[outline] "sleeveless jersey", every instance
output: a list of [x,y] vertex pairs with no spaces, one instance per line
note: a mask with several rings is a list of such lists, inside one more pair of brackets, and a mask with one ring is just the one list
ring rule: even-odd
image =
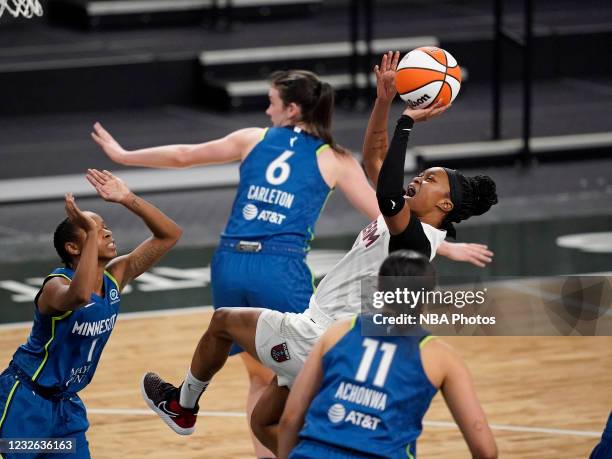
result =
[[259,241],[264,240],[293,245],[306,249],[314,234],[314,227],[330,191],[320,172],[317,161],[317,154],[326,149],[327,145],[320,139],[308,134],[296,127],[276,127],[267,129],[262,139],[253,149],[240,166],[240,181],[228,224],[221,236]]
[[305,425],[300,434],[301,438],[373,455],[374,457],[406,459],[415,455],[416,440],[422,430],[422,420],[437,390],[428,379],[423,369],[420,352],[420,343],[424,343],[428,333],[421,329],[416,336],[387,336],[372,338],[361,336],[361,320],[358,316],[351,330],[322,357],[323,378],[320,390],[312,402],[305,418]]
[[[55,387],[61,390],[76,393],[88,385],[94,374],[103,350],[115,325],[120,303],[120,291],[116,281],[109,273],[105,272],[103,280],[104,290],[104,298],[92,293],[90,303],[76,310],[66,312],[58,316],[41,314],[36,306],[33,327],[27,342],[19,347],[13,357],[13,362],[39,385],[46,387]],[[44,281],[59,276],[71,280],[75,272],[67,268],[57,268]]]
[[[362,304],[361,293],[361,281],[370,276],[377,276],[379,268],[390,252],[389,248],[391,236],[383,216],[381,215],[360,232],[351,250],[332,268],[319,284],[315,293],[311,299],[309,307],[312,317],[316,320],[323,314],[327,319],[336,320],[359,313]],[[430,246],[430,261],[434,258],[438,248],[444,240],[446,233],[416,219],[412,223],[420,226]],[[402,243],[402,247],[395,244],[394,249],[410,249],[421,251],[419,248],[412,246],[408,243]]]

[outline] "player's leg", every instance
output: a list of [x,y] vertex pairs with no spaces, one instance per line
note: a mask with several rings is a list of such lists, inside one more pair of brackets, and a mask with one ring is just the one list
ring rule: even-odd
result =
[[609,416],[607,424],[605,428],[600,442],[595,448],[590,455],[590,459],[606,459],[612,457],[612,411]]
[[[290,257],[283,255],[275,255],[267,254],[264,263],[255,263],[254,257],[250,257],[253,262],[250,270],[256,277],[267,281],[254,283],[248,288],[247,299],[249,305],[254,306],[264,305],[268,309],[283,312],[303,312],[307,305],[313,290],[312,275],[303,257]],[[268,386],[274,373],[246,353],[241,353],[249,378],[249,390],[247,400],[247,416],[252,421],[252,413],[260,397]],[[273,453],[262,445],[256,438],[255,433],[253,442],[257,458],[274,457]]]
[[89,427],[85,405],[79,396],[71,396],[70,398],[59,400],[55,403],[56,411],[55,417],[59,421],[54,423],[54,429],[52,437],[65,440],[72,439],[76,442],[75,451],[69,453],[53,455],[52,458],[65,459],[91,459],[89,444],[86,437],[86,433]]
[[[0,377],[0,438],[5,440],[31,438],[52,438],[52,432],[49,427],[53,425],[53,403],[35,394],[29,389],[11,373],[7,370]],[[4,453],[0,454],[3,459],[33,459],[39,455],[35,453],[28,454],[23,451],[16,453]],[[18,449],[19,444],[12,445]]]
[[141,390],[146,403],[155,412],[176,432],[182,435],[189,435],[193,433],[198,407],[197,402],[212,378],[224,365],[229,355],[232,344],[236,343],[252,356],[257,358],[255,347],[255,337],[258,319],[262,310],[253,308],[220,308],[215,311],[207,330],[201,338],[194,352],[190,369],[186,379],[180,389],[166,382],[154,373],[147,373],[144,377],[141,384]]
[[[258,401],[274,377],[274,373],[269,369],[264,366],[246,352],[242,352],[240,355],[243,361],[249,377],[249,389],[247,399],[247,419],[250,423],[252,419],[252,413]],[[271,458],[275,455],[259,441],[253,431],[250,431],[255,451],[256,458]]]
[[257,437],[259,441],[276,454],[278,446],[278,424],[283,412],[289,393],[288,387],[278,385],[278,379],[275,377],[273,381],[266,387],[253,411],[251,418],[251,429]]

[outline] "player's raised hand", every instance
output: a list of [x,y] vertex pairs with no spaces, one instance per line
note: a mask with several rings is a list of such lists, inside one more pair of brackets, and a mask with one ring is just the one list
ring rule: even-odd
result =
[[93,131],[91,134],[92,139],[96,142],[112,161],[120,163],[123,157],[127,152],[103,127],[99,122],[96,122],[93,127]]
[[86,213],[80,210],[75,201],[74,197],[72,193],[65,193],[65,207],[66,213],[70,221],[76,225],[80,228],[87,232],[96,231],[98,228],[96,221],[92,217]]
[[376,65],[374,68],[374,73],[376,77],[377,89],[377,98],[381,101],[390,103],[397,93],[395,82],[396,72],[400,55],[399,51],[394,52],[389,51],[382,56],[380,65]]
[[412,118],[414,122],[422,122],[438,116],[442,114],[450,108],[451,104],[443,105],[442,101],[438,101],[438,102],[428,107],[423,109],[413,108],[408,107],[404,110],[403,114],[408,116]]
[[483,268],[492,261],[493,254],[486,245],[473,243],[452,243],[452,249],[448,254],[449,258],[456,261],[468,262],[476,266]]
[[99,171],[95,169],[88,169],[86,177],[90,183],[96,190],[99,196],[106,201],[120,203],[124,202],[129,196],[131,192],[125,183],[120,179],[108,171]]

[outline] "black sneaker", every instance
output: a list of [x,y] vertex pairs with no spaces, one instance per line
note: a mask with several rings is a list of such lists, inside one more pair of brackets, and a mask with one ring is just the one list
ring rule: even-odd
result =
[[196,416],[199,409],[198,405],[193,409],[184,408],[179,404],[180,390],[171,384],[164,381],[155,373],[150,372],[144,375],[141,384],[141,392],[144,399],[147,404],[172,430],[181,435],[191,435],[195,429]]

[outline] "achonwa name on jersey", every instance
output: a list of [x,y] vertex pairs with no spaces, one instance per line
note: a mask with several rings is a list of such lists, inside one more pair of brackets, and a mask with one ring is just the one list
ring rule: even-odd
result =
[[80,323],[76,320],[71,333],[85,336],[95,336],[103,334],[111,331],[114,327],[116,320],[117,315],[113,314],[110,318],[92,322],[84,322]]
[[278,189],[264,187],[262,186],[250,185],[248,190],[247,199],[277,205],[290,209],[292,207],[294,200],[294,195]]
[[387,402],[387,394],[383,392],[366,387],[346,382],[341,382],[335,394],[335,398],[364,406],[368,408],[383,411],[385,410]]

